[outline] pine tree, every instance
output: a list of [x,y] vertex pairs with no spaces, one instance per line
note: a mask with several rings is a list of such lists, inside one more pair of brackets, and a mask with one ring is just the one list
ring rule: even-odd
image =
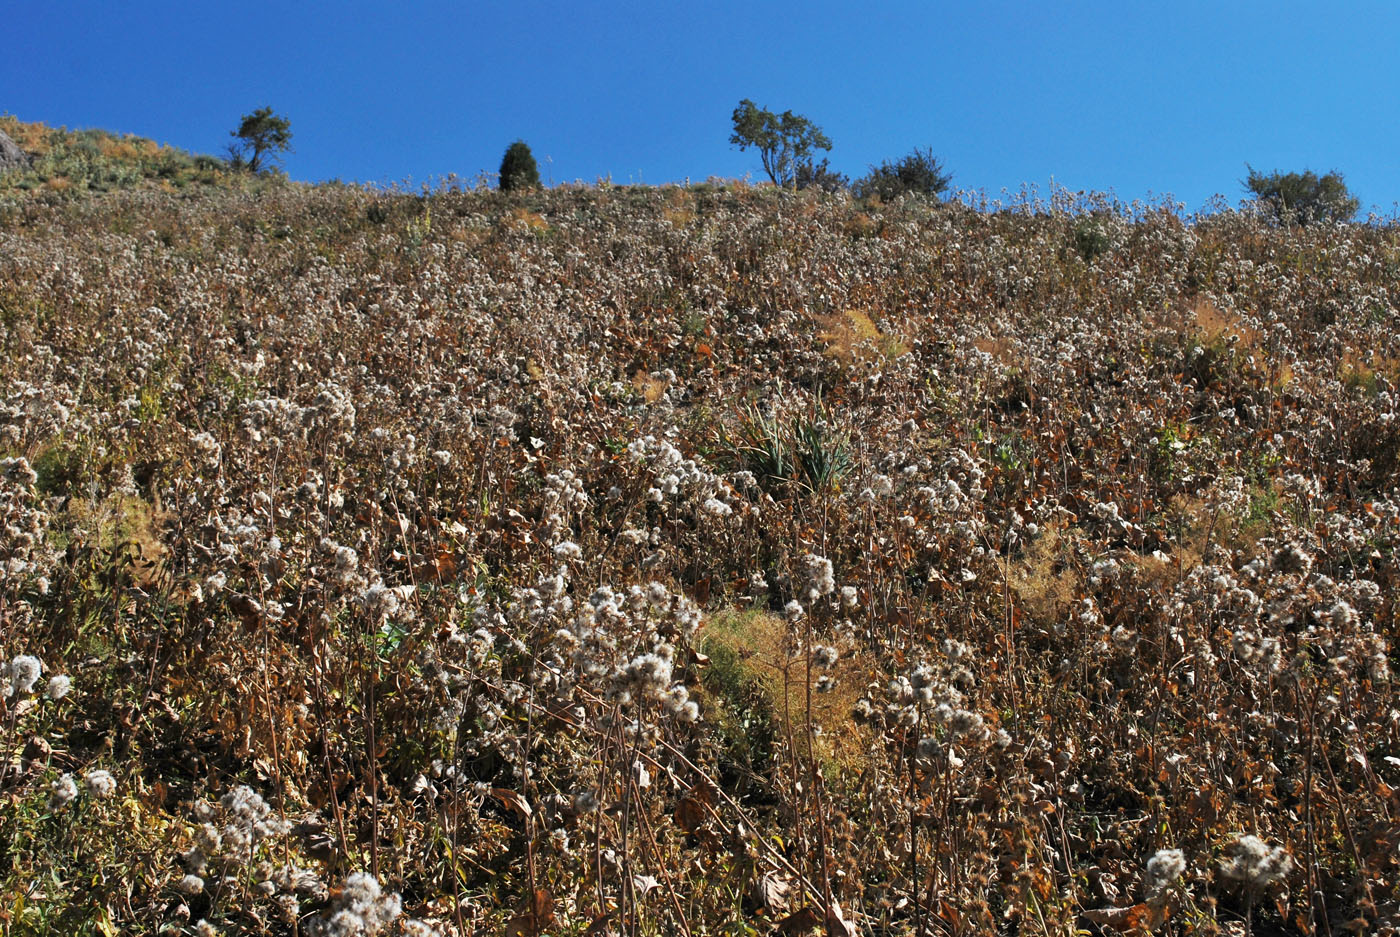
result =
[[499,187],[501,191],[516,191],[537,188],[541,185],[537,163],[525,141],[518,140],[509,146],[504,155],[499,172]]

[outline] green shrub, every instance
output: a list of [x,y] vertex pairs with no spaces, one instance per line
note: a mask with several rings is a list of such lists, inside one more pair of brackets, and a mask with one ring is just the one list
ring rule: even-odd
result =
[[888,201],[898,196],[912,194],[936,198],[946,191],[950,184],[952,177],[932,154],[931,148],[921,150],[917,148],[895,163],[885,162],[877,167],[871,167],[870,173],[855,184],[855,193],[862,198],[877,198],[883,201]]
[[1360,201],[1348,191],[1341,173],[1334,170],[1321,177],[1309,170],[1302,173],[1262,173],[1249,166],[1249,175],[1244,184],[1245,190],[1253,196],[1254,200],[1276,223],[1305,225],[1317,221],[1349,221],[1359,209]]
[[1071,232],[1071,238],[1075,249],[1087,264],[1110,249],[1111,245],[1111,236],[1100,219],[1092,216],[1078,219]]
[[824,158],[819,164],[807,161],[798,166],[795,179],[795,186],[798,190],[817,189],[829,193],[848,188],[850,183],[847,176],[830,168],[828,159]]
[[500,168],[499,187],[501,191],[518,191],[539,188],[541,184],[537,164],[527,144],[523,141],[517,140],[506,149]]
[[758,482],[771,492],[781,492],[790,482],[809,492],[824,490],[838,484],[851,470],[853,464],[848,435],[832,427],[821,410],[810,416],[794,418],[790,423],[783,423],[777,416],[767,414],[750,404],[744,410],[736,432],[721,440],[732,464],[753,473]]

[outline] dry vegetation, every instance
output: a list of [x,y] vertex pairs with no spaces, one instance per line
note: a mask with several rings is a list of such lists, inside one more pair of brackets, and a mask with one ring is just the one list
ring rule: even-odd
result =
[[1155,208],[1082,214],[1040,204],[997,212],[911,202],[871,206],[759,188],[561,189],[510,200],[490,191],[408,195],[271,184],[258,193],[210,187],[195,197],[139,188],[79,199],[15,194],[0,202],[0,516],[0,650],[6,663],[0,727],[0,930],[16,934],[760,934],[1393,933],[1400,924],[1400,714],[1392,676],[1400,578],[1399,235],[1380,225],[1277,229],[1232,211],[1192,220]]

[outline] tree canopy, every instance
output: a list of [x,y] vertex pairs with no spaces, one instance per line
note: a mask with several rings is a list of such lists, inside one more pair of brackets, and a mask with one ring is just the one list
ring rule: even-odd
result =
[[291,132],[289,120],[273,113],[272,108],[265,106],[242,116],[240,126],[230,134],[238,141],[230,146],[230,153],[235,163],[255,173],[264,170],[268,162],[280,161],[281,154],[290,151]]
[[796,183],[798,168],[811,161],[813,149],[830,150],[832,143],[821,129],[807,118],[788,110],[779,115],[759,107],[750,99],[743,99],[732,114],[733,127],[730,142],[744,151],[751,147],[758,148],[765,172],[776,185],[792,188]]
[[1278,171],[1266,174],[1249,167],[1249,174],[1244,184],[1245,188],[1279,223],[1304,225],[1315,221],[1348,221],[1354,216],[1360,205],[1359,200],[1350,193],[1340,172],[1333,170],[1320,177],[1313,171],[1282,173]]
[[512,191],[537,188],[541,185],[537,163],[528,145],[523,140],[517,140],[508,147],[503,157],[499,173],[499,188],[503,191]]

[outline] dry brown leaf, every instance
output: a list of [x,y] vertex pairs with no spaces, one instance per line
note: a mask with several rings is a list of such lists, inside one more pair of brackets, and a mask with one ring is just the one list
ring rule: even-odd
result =
[[764,873],[752,882],[749,889],[749,902],[760,911],[773,912],[786,910],[789,906],[788,895],[793,887],[790,883],[770,873]]
[[554,900],[551,892],[546,889],[535,889],[528,908],[523,910],[510,920],[506,929],[507,937],[538,937],[553,922],[554,916],[553,912]]
[[606,937],[611,934],[615,933],[611,927],[611,922],[617,912],[609,912],[594,919],[584,933],[584,937]]
[[677,805],[674,816],[677,824],[682,830],[688,833],[694,833],[706,823],[707,816],[703,806],[696,798],[688,796],[681,799]]
[[855,937],[856,931],[853,923],[845,918],[838,902],[833,899],[828,907],[825,923],[825,927],[828,937]]
[[824,917],[814,908],[810,906],[798,910],[778,922],[777,927],[778,932],[782,934],[800,934],[809,932],[822,924]]
[[1123,933],[1149,933],[1164,923],[1167,916],[1166,909],[1142,903],[1124,908],[1108,908],[1083,911],[1083,917],[1093,923],[1108,927]]
[[523,795],[509,789],[501,788],[493,788],[489,793],[506,807],[517,813],[523,819],[527,820],[532,816],[533,811],[530,805]]

